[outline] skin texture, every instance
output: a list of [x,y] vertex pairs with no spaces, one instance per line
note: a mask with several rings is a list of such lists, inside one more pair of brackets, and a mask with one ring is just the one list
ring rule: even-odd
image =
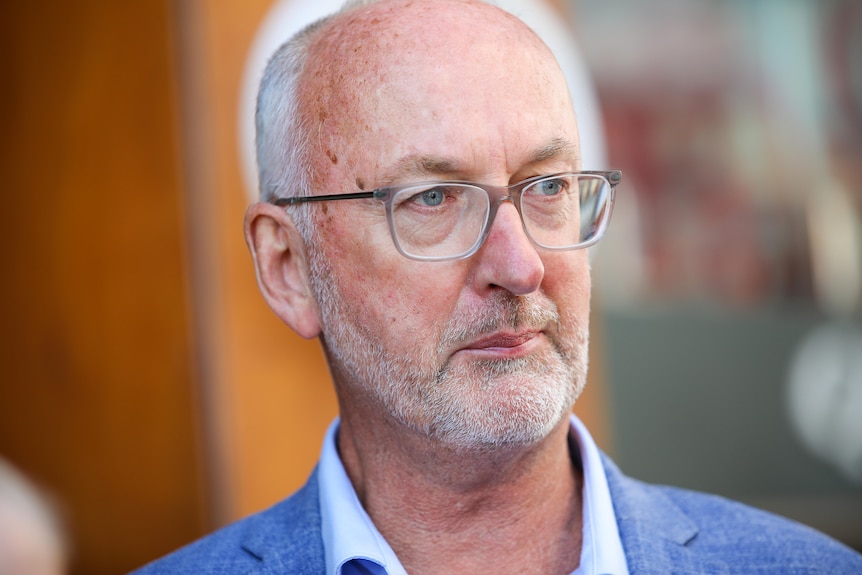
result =
[[[245,229],[264,296],[277,314],[301,336],[322,338],[341,406],[340,455],[363,505],[406,568],[412,573],[571,573],[580,558],[581,476],[569,456],[567,415],[585,380],[590,281],[586,251],[545,252],[531,245],[512,203],[502,204],[485,245],[469,259],[447,262],[417,262],[404,258],[394,248],[380,202],[351,200],[314,205],[314,236],[307,246],[285,210],[261,202],[249,208]],[[415,181],[454,179],[506,185],[534,176],[579,169],[577,127],[563,76],[548,49],[520,21],[488,5],[466,0],[384,1],[336,18],[318,33],[300,90],[302,115],[317,129],[310,156],[315,193],[343,193]]]

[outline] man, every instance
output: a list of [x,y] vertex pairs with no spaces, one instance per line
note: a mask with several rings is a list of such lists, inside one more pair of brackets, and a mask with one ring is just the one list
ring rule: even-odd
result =
[[257,142],[262,201],[248,208],[245,227],[263,295],[276,314],[301,336],[322,340],[338,396],[341,416],[327,435],[320,464],[302,491],[273,508],[227,528],[143,569],[143,573],[326,573],[330,574],[517,573],[841,573],[862,572],[862,557],[808,529],[722,499],[648,486],[627,478],[598,452],[584,427],[568,413],[585,383],[590,283],[587,246],[599,239],[606,225],[619,172],[580,173],[577,126],[564,78],[548,48],[518,19],[477,0],[383,0],[352,6],[304,31],[276,53],[265,72],[258,101]]

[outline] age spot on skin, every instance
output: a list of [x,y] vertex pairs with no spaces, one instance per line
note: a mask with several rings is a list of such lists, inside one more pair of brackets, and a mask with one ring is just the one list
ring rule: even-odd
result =
[[355,182],[357,187],[361,190],[365,191],[365,185],[364,181],[360,178],[356,178]]
[[338,164],[338,158],[336,154],[330,150],[326,150],[326,153],[333,165]]

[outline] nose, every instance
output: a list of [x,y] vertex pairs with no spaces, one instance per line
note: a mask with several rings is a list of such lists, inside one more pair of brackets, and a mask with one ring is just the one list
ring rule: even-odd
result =
[[544,265],[534,245],[525,232],[520,215],[510,199],[504,199],[499,206],[487,237],[479,252],[473,256],[476,260],[476,279],[480,289],[489,289],[502,288],[515,295],[524,295],[537,291],[544,277]]

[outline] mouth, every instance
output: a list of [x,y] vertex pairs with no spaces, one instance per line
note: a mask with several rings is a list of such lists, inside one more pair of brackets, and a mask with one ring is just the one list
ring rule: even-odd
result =
[[473,341],[459,349],[457,353],[465,353],[485,358],[502,359],[516,358],[528,355],[534,351],[546,337],[541,330],[524,330],[516,332],[497,332]]

